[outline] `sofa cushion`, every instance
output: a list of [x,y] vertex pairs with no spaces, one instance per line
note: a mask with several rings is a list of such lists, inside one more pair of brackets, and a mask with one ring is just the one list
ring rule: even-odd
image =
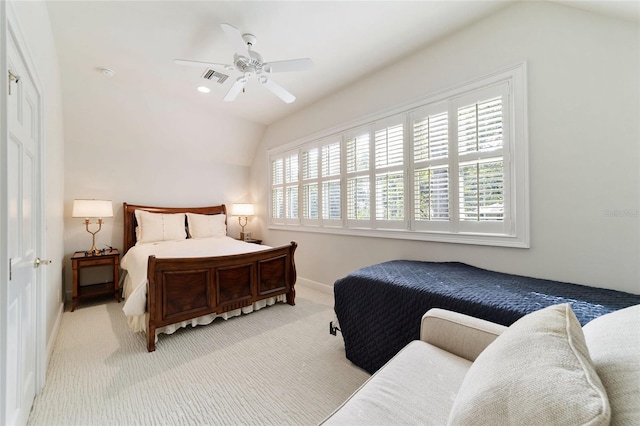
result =
[[640,418],[640,304],[604,315],[589,322],[583,328],[586,342],[595,368],[607,392],[612,413],[611,420],[611,425],[637,423]]
[[458,425],[491,424],[560,425],[570,424],[591,425],[607,425],[611,414],[606,392],[591,362],[581,327],[568,303],[549,307],[524,316],[513,324],[480,354],[468,372],[453,405],[448,424]]
[[328,418],[321,424],[326,425],[349,425],[406,424],[439,425],[446,423],[452,404],[471,362],[422,341],[412,341],[375,374]]

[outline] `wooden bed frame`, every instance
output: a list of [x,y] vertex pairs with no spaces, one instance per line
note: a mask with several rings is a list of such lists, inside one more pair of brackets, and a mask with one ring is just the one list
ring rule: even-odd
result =
[[[147,348],[150,353],[155,350],[155,334],[156,328],[188,320],[208,314],[217,314],[252,305],[254,302],[275,296],[286,294],[286,300],[289,305],[295,305],[295,292],[296,272],[294,258],[297,243],[292,241],[289,245],[253,253],[223,256],[194,258],[163,258],[149,257],[147,273],[148,281],[147,312]],[[142,206],[123,203],[124,211],[124,254],[136,243],[136,225],[135,210],[143,210],[154,213],[171,213],[226,214],[226,205],[192,208],[175,208]]]

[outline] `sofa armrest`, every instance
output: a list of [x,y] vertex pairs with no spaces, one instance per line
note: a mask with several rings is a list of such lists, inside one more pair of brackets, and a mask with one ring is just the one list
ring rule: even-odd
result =
[[507,327],[488,321],[455,312],[437,308],[432,308],[422,317],[420,339],[424,341],[458,356],[473,362],[479,354],[503,332]]

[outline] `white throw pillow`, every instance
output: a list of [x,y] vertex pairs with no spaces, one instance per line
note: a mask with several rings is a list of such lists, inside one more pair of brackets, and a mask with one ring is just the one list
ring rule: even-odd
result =
[[581,327],[569,304],[561,304],[542,309],[519,319],[482,352],[468,371],[454,402],[448,421],[448,425],[483,425],[494,424],[529,425],[608,425],[611,412],[606,392],[592,364]]
[[227,229],[226,226],[226,215],[222,214],[211,215],[188,213],[187,214],[188,227],[190,236],[195,239],[202,238],[221,238],[226,236]]
[[186,239],[185,220],[185,213],[168,214],[152,213],[142,210],[135,210],[135,214],[138,226],[137,229],[137,240],[136,244],[141,244],[154,242],[183,240]]
[[583,327],[583,331],[595,369],[607,391],[612,413],[611,425],[629,425],[638,424],[640,417],[640,305],[637,305],[603,315],[589,322]]

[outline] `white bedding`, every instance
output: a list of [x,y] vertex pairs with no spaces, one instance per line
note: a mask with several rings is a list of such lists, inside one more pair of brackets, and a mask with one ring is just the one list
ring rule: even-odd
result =
[[[158,258],[180,258],[217,256],[239,254],[262,251],[272,247],[242,242],[229,237],[221,238],[188,239],[177,241],[169,241],[137,245],[128,250],[120,263],[121,268],[127,272],[123,292],[125,299],[123,310],[133,331],[145,331],[146,325],[147,274],[148,257],[153,254]],[[158,333],[171,333],[178,328],[190,325],[208,324],[216,318],[214,314],[160,329]],[[276,298],[272,298],[247,309],[241,311],[245,313],[276,302]],[[221,315],[225,318],[240,315],[240,309]],[[285,296],[280,296],[277,300],[283,300]]]

